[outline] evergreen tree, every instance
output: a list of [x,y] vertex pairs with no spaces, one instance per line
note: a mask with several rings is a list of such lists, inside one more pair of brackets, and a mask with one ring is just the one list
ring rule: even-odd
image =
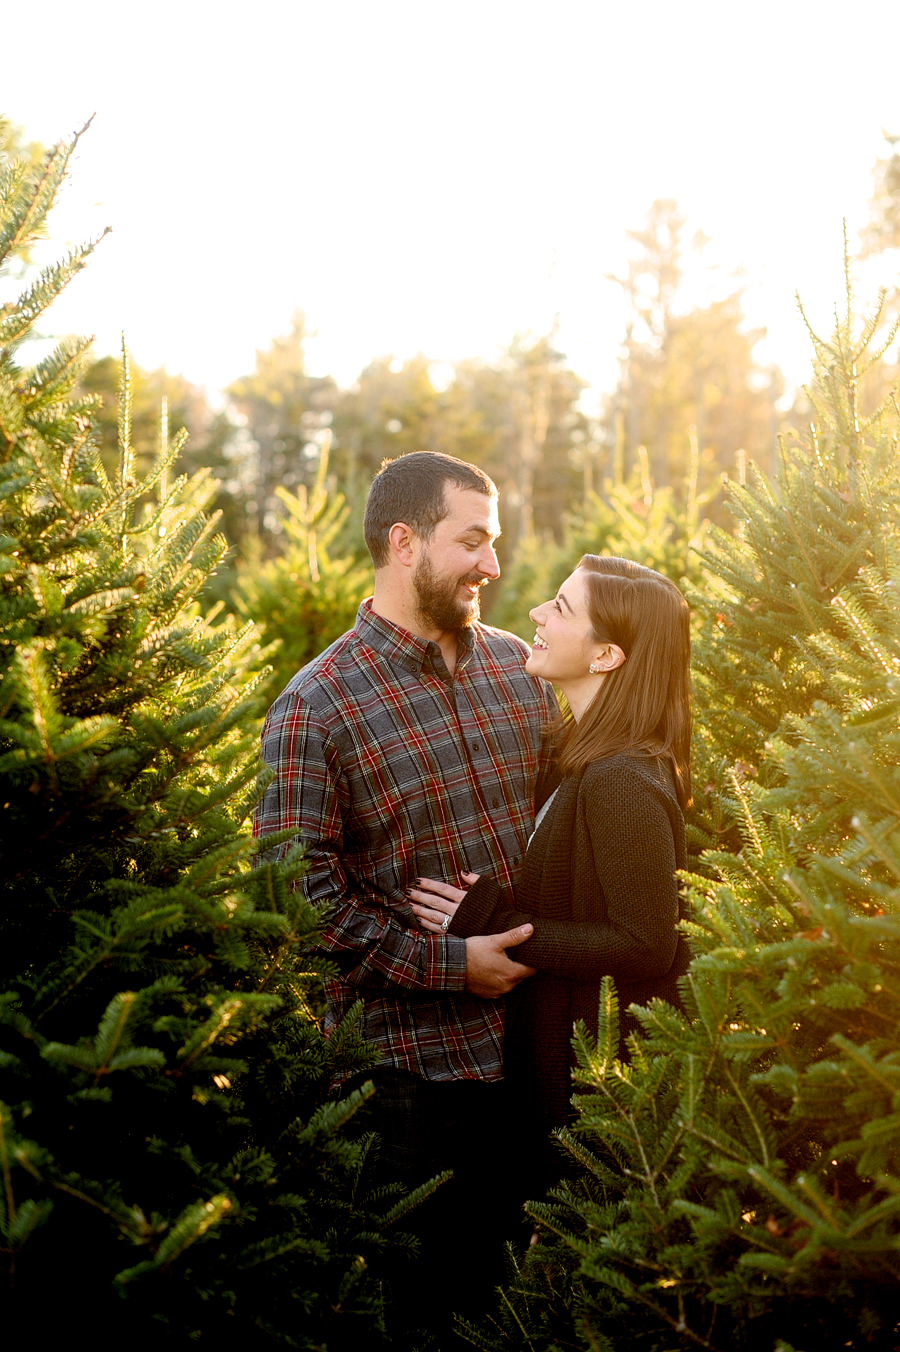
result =
[[[0,167],[9,166],[23,181],[40,169],[46,152],[44,147],[37,141],[26,141],[24,129],[0,113]],[[19,273],[30,257],[28,246],[20,239],[18,243],[10,246],[5,262],[5,271]]]
[[699,645],[701,729],[724,763],[722,816],[736,824],[691,881],[695,958],[684,985],[686,1015],[658,1002],[640,1014],[644,1036],[632,1039],[630,1065],[616,1061],[617,1014],[612,983],[604,982],[597,1042],[577,1029],[579,1120],[561,1136],[574,1172],[547,1202],[532,1206],[548,1240],[529,1254],[493,1326],[469,1335],[481,1348],[724,1349],[867,1349],[886,1352],[898,1343],[897,1283],[900,1278],[900,1059],[897,1052],[900,891],[900,628],[897,599],[900,582],[900,417],[893,401],[869,421],[860,420],[858,384],[874,358],[875,320],[855,339],[848,282],[847,311],[829,343],[816,339],[816,428],[784,454],[780,475],[730,492],[741,529],[708,552],[707,633]]
[[310,491],[302,484],[294,494],[281,487],[275,490],[285,510],[281,519],[285,543],[279,556],[264,563],[249,553],[239,564],[235,600],[239,612],[259,625],[272,668],[263,689],[270,703],[297,671],[353,626],[361,599],[371,594],[373,583],[371,565],[356,561],[344,546],[334,557],[331,546],[343,539],[349,514],[343,495],[335,492],[328,472],[330,437],[325,436],[316,477]]
[[[143,370],[130,359],[131,423],[137,470],[146,475],[162,441],[184,429],[190,434],[182,449],[179,462],[182,472],[192,473],[206,468],[217,482],[211,508],[219,514],[222,532],[233,548],[240,547],[249,529],[244,498],[251,486],[244,471],[247,454],[243,427],[236,426],[229,409],[213,410],[202,388],[191,383],[184,376],[167,372],[164,367],[153,371]],[[118,395],[121,371],[119,359],[110,355],[88,362],[78,385],[83,392],[100,396],[94,410],[94,424],[100,455],[108,475],[114,474],[118,459]]]
[[487,614],[491,623],[511,630],[530,642],[535,628],[528,618],[529,610],[552,596],[585,552],[626,557],[659,571],[681,586],[697,588],[701,580],[701,566],[698,550],[706,540],[709,524],[703,512],[720,489],[717,482],[704,495],[698,492],[699,463],[698,444],[692,429],[688,436],[688,470],[682,482],[656,489],[650,479],[648,458],[644,447],[639,448],[638,468],[623,484],[606,481],[601,492],[589,491],[581,504],[567,516],[561,541],[556,541],[549,531],[521,539],[495,590],[489,589]]
[[[291,887],[299,860],[251,871],[248,817],[257,793],[254,631],[201,615],[196,593],[226,548],[206,510],[211,492],[207,477],[173,477],[178,443],[162,444],[145,477],[136,474],[126,357],[119,417],[119,461],[112,477],[103,467],[90,397],[75,393],[88,342],[69,340],[34,368],[16,362],[33,324],[91,252],[91,243],[30,280],[23,295],[0,308],[0,862],[4,902],[0,916],[0,1230],[6,1331],[18,1320],[49,1337],[64,1336],[76,1320],[101,1347],[122,1336],[132,1345],[227,1337],[230,1345],[338,1348],[382,1343],[380,1291],[371,1266],[393,1245],[391,1225],[406,1205],[388,1190],[369,1196],[372,1142],[348,1140],[343,1127],[366,1093],[328,1101],[331,1072],[369,1064],[350,1023],[325,1042],[315,1012],[319,977],[304,954],[318,918]],[[33,241],[63,179],[77,139],[53,148],[36,174],[7,166],[0,177],[0,262]]]
[[773,483],[751,466],[751,484],[728,486],[735,531],[713,530],[713,547],[703,555],[706,568],[703,586],[689,596],[703,627],[695,662],[695,688],[701,712],[694,749],[699,771],[694,827],[705,833],[706,844],[738,844],[734,826],[743,809],[729,788],[734,769],[774,786],[784,776],[780,759],[766,755],[770,739],[829,695],[833,671],[814,658],[808,642],[843,635],[840,596],[864,568],[887,569],[888,549],[900,522],[900,482],[892,449],[897,405],[890,396],[864,419],[865,380],[881,384],[880,360],[891,341],[891,333],[870,353],[882,314],[883,295],[875,316],[855,342],[848,265],[846,312],[831,344],[814,338],[816,381],[808,391],[814,418],[807,436],[781,439],[781,473]]
[[251,451],[244,475],[253,496],[242,500],[247,514],[246,530],[256,538],[263,557],[275,555],[281,530],[281,504],[276,491],[279,486],[293,487],[313,480],[318,456],[317,437],[330,425],[337,391],[332,377],[314,377],[306,371],[305,347],[307,335],[304,315],[299,311],[294,314],[289,334],[274,339],[267,350],[256,352],[256,371],[233,382],[227,392],[246,424]]
[[623,289],[627,306],[618,384],[606,408],[606,437],[614,482],[629,474],[637,459],[639,445],[647,447],[653,481],[660,486],[681,484],[686,448],[683,429],[693,424],[699,445],[702,488],[718,482],[722,471],[733,473],[743,452],[768,468],[778,424],[775,402],[784,387],[779,371],[759,367],[753,352],[765,331],[746,330],[740,290],[733,278],[723,278],[703,257],[709,240],[699,232],[690,240],[685,238],[686,219],[671,198],[652,203],[644,229],[626,232],[634,248],[623,275],[613,278]]

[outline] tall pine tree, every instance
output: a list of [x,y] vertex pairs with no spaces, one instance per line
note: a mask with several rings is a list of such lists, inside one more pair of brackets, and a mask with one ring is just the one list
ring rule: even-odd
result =
[[273,668],[264,688],[271,703],[297,671],[353,626],[361,600],[371,594],[373,584],[370,563],[356,560],[345,541],[349,509],[342,493],[336,492],[329,470],[330,432],[324,435],[315,479],[310,490],[302,483],[294,494],[281,486],[275,491],[283,507],[281,522],[284,541],[280,554],[266,562],[251,552],[238,566],[234,598],[238,613],[252,619],[260,629]]
[[896,1046],[900,1011],[900,510],[900,416],[893,398],[867,423],[859,417],[859,382],[885,347],[875,343],[878,315],[857,337],[848,280],[847,310],[829,342],[816,338],[815,426],[784,452],[780,474],[731,491],[738,530],[707,553],[707,587],[696,597],[707,627],[698,646],[700,744],[704,764],[715,769],[697,830],[716,842],[692,880],[694,961],[684,984],[686,1015],[658,1002],[640,1014],[644,1037],[632,1039],[630,1065],[617,1061],[617,1013],[612,983],[604,982],[598,1040],[576,1031],[579,1119],[561,1138],[575,1172],[548,1202],[533,1205],[546,1241],[528,1255],[493,1326],[470,1334],[479,1348],[582,1348],[655,1352],[686,1349],[894,1350],[900,1338],[896,1295],[900,1272],[900,1059]]
[[[290,887],[300,862],[251,871],[248,816],[258,791],[252,627],[202,615],[195,596],[226,548],[206,510],[212,492],[208,476],[175,477],[177,451],[163,428],[152,466],[142,479],[136,473],[125,357],[116,473],[104,470],[89,397],[73,393],[89,344],[67,340],[35,367],[25,360],[34,323],[91,252],[91,243],[27,281],[24,294],[0,308],[0,923],[0,1260],[5,1328],[17,1318],[45,1336],[62,1336],[79,1317],[92,1341],[231,1338],[230,1345],[332,1348],[381,1344],[380,1290],[371,1268],[387,1250],[404,1203],[390,1192],[368,1196],[371,1141],[349,1142],[343,1128],[364,1094],[330,1102],[328,1083],[335,1067],[363,1068],[369,1059],[348,1025],[326,1043],[314,1011],[318,977],[304,953],[317,917]],[[54,147],[38,171],[13,162],[0,178],[0,263],[21,254],[39,232],[64,176],[77,139]]]

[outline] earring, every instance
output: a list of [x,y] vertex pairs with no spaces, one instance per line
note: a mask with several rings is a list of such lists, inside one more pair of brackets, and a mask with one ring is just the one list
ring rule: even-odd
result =
[[592,674],[600,674],[601,668],[599,662],[596,660],[592,661],[589,667],[589,672]]

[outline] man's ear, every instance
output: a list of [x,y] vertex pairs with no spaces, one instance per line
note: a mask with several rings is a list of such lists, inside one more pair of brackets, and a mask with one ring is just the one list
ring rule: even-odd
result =
[[405,523],[397,522],[392,525],[389,531],[388,538],[389,547],[393,557],[404,567],[411,567],[415,560],[416,552],[417,535]]

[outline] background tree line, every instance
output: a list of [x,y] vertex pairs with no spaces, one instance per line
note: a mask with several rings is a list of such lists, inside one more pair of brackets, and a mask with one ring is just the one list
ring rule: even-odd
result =
[[[308,369],[306,318],[297,311],[287,332],[256,353],[255,370],[233,381],[217,403],[182,376],[132,366],[132,420],[136,445],[157,445],[164,405],[167,428],[189,430],[182,461],[189,471],[205,469],[218,484],[213,501],[231,548],[205,591],[205,605],[220,601],[262,625],[266,640],[276,643],[271,691],[351,624],[360,597],[371,584],[360,524],[367,487],[382,461],[421,448],[450,453],[485,467],[501,489],[501,580],[485,593],[485,618],[512,629],[527,625],[527,610],[564,576],[575,550],[632,549],[649,564],[684,570],[701,520],[726,520],[721,484],[727,473],[741,478],[750,459],[768,469],[784,413],[778,410],[785,384],[778,370],[761,364],[755,352],[764,331],[747,328],[740,281],[707,264],[705,237],[691,234],[675,201],[654,201],[642,228],[630,232],[624,244],[627,261],[615,279],[626,300],[616,385],[592,413],[584,409],[585,384],[559,349],[555,333],[516,335],[494,361],[480,358],[437,364],[423,354],[398,362],[388,355],[374,358],[348,388]],[[119,359],[103,356],[86,367],[80,388],[97,398],[103,457],[110,466],[117,456]],[[688,517],[693,523],[685,540],[678,534]]]
[[[625,304],[616,383],[591,413],[584,408],[585,384],[559,349],[555,334],[518,334],[498,357],[436,364],[423,354],[398,362],[388,355],[373,358],[349,387],[308,369],[306,317],[297,311],[287,332],[256,353],[255,370],[233,381],[217,401],[179,375],[132,366],[132,421],[137,445],[154,446],[162,433],[161,408],[168,428],[189,430],[182,462],[188,471],[206,470],[217,485],[212,499],[231,547],[204,591],[204,605],[221,601],[261,627],[274,652],[270,692],[351,624],[360,597],[371,583],[360,523],[367,487],[382,460],[427,447],[483,465],[501,488],[501,580],[485,592],[485,618],[525,633],[529,608],[555,587],[584,550],[629,552],[675,576],[690,578],[708,523],[729,524],[722,485],[726,475],[744,482],[749,463],[771,472],[781,431],[807,424],[812,410],[803,389],[785,407],[782,372],[757,356],[765,331],[748,327],[743,310],[743,282],[709,262],[709,239],[689,227],[675,200],[653,202],[641,227],[626,233],[621,269],[609,279],[620,286]],[[895,142],[888,137],[889,155],[875,165],[870,213],[859,251],[863,260],[896,245],[900,178]],[[87,365],[80,388],[99,399],[96,414],[105,459],[111,466],[117,453],[119,359],[105,356]],[[872,412],[889,388],[897,369],[883,361],[863,392],[860,412]],[[897,308],[897,294],[887,297],[888,313]]]
[[[308,370],[306,319],[297,312],[288,332],[257,353],[255,369],[224,390],[224,407],[214,410],[204,393],[179,376],[134,369],[134,424],[151,440],[164,396],[170,425],[189,428],[188,464],[208,466],[222,483],[216,500],[233,547],[255,559],[278,554],[286,509],[276,489],[313,485],[326,432],[330,439],[329,473],[357,517],[370,481],[383,459],[423,448],[450,453],[484,466],[501,488],[506,563],[519,542],[537,534],[561,541],[569,514],[583,509],[592,491],[642,473],[657,487],[682,484],[690,455],[689,427],[697,429],[700,491],[718,484],[743,455],[768,465],[780,416],[775,404],[784,391],[780,373],[757,362],[755,348],[764,333],[746,329],[739,285],[704,265],[702,241],[687,238],[686,220],[673,200],[654,202],[643,228],[628,233],[629,260],[619,281],[627,300],[617,384],[593,417],[581,407],[585,384],[558,348],[555,332],[516,335],[496,360],[472,359],[439,366],[421,354],[399,363],[389,356],[375,357],[349,388]],[[108,455],[114,455],[116,361],[103,357],[87,368],[83,388],[103,398],[100,416]],[[711,296],[703,304],[689,301],[704,285]]]

